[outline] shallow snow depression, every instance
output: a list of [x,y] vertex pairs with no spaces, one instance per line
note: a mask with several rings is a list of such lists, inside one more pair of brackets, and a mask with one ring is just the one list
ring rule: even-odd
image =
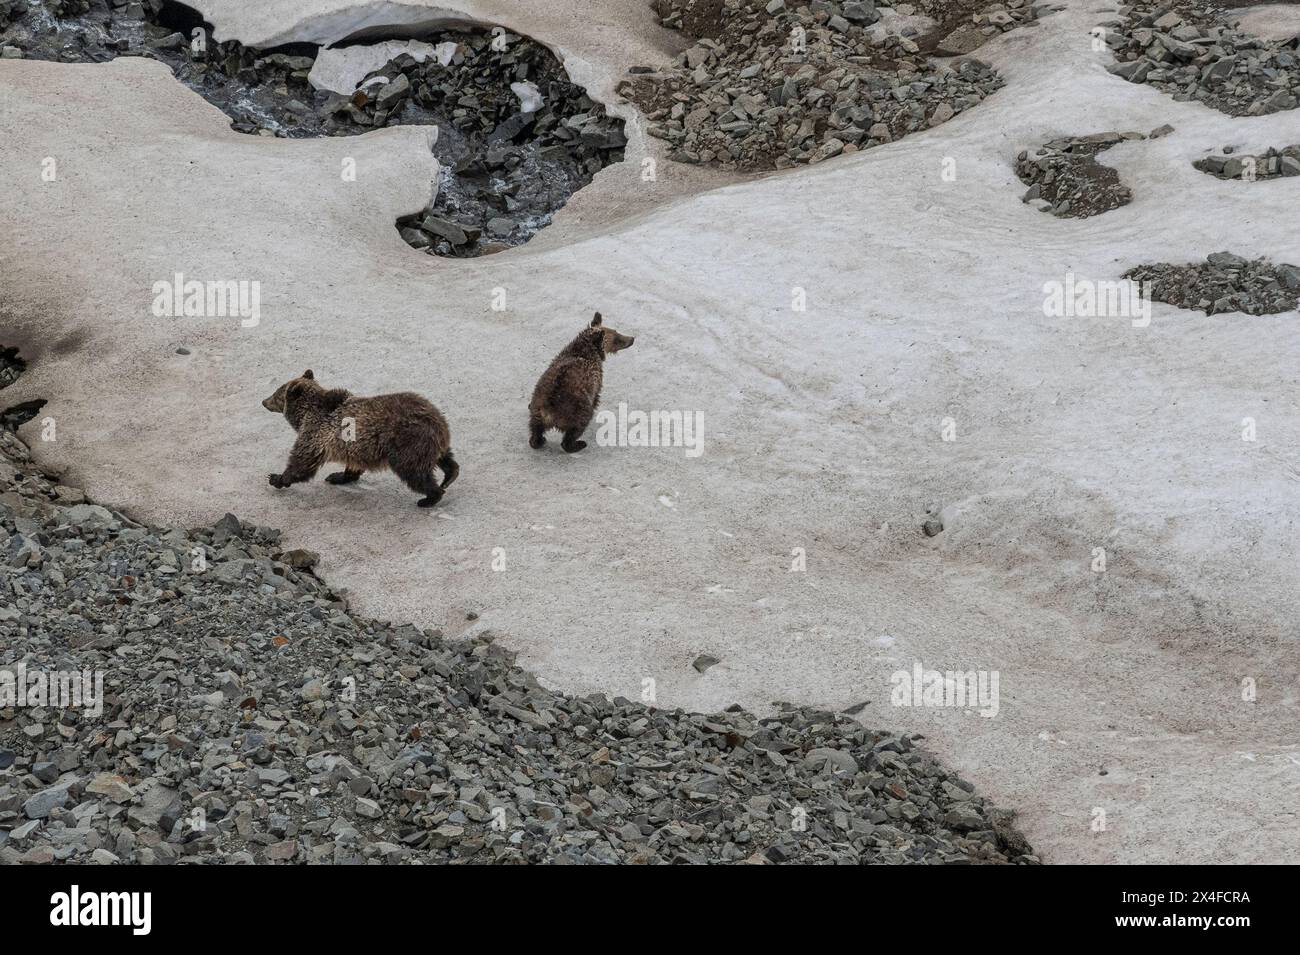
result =
[[[1088,31],[1113,8],[1085,1],[980,48],[1007,86],[940,127],[824,164],[702,192],[709,172],[672,164],[611,90],[632,63],[668,63],[678,43],[635,3],[597,0],[588,4],[464,2],[457,9],[551,44],[574,77],[629,121],[628,162],[604,169],[528,247],[456,263],[411,254],[391,223],[428,199],[429,155],[425,131],[401,126],[350,138],[289,141],[241,136],[157,63],[120,59],[102,65],[0,62],[8,134],[0,145],[6,319],[30,363],[13,397],[47,396],[58,440],[35,444],[42,461],[70,468],[92,495],[165,521],[199,525],[230,509],[325,555],[323,572],[370,614],[463,632],[491,629],[552,685],[701,709],[789,700],[860,709],[864,721],[914,731],[994,800],[1021,809],[1024,831],[1048,861],[1279,861],[1295,855],[1296,569],[1297,315],[1203,314],[1154,303],[1152,322],[1044,315],[1046,283],[1113,280],[1143,262],[1195,262],[1218,250],[1296,263],[1297,179],[1218,181],[1191,163],[1224,147],[1300,142],[1297,110],[1237,119],[1110,75]],[[463,476],[436,513],[418,513],[396,481],[378,476],[346,489],[315,482],[278,495],[264,483],[289,447],[284,425],[257,406],[268,388],[305,369],[358,393],[420,390],[446,412]],[[525,403],[538,372],[597,309],[638,344],[607,365],[604,407],[699,413],[705,449],[593,446],[576,456],[528,449]],[[1090,219],[1054,218],[1022,202],[1015,156],[1051,139],[1169,125],[1174,133],[1105,150],[1134,200]],[[225,318],[158,320],[149,310],[151,284],[180,270],[197,278],[260,281],[262,321],[251,329]],[[375,14],[331,0],[292,5],[211,0],[201,5],[219,34],[262,46],[295,38],[298,18],[331,15],[341,37]],[[919,663],[923,670],[999,673],[996,716],[894,692]],[[357,160],[356,181],[339,181],[344,156]],[[69,243],[91,221],[103,240]],[[699,672],[690,663],[705,653],[722,661]],[[45,157],[56,159],[57,179],[40,177]]]

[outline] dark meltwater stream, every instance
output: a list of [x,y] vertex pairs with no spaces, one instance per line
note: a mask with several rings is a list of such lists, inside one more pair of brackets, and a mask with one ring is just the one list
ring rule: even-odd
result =
[[[5,58],[28,58],[69,62],[103,62],[119,56],[146,56],[168,64],[179,80],[230,116],[232,128],[245,133],[295,138],[360,134],[375,128],[401,124],[438,126],[433,152],[442,167],[437,197],[429,207],[399,220],[397,226],[408,244],[436,255],[469,257],[521,245],[551,222],[553,214],[605,165],[623,160],[624,125],[570,81],[560,61],[541,43],[503,31],[437,31],[413,38],[438,49],[437,55],[404,52],[362,77],[356,89],[339,92],[315,88],[308,78],[324,49],[314,44],[292,44],[269,48],[248,47],[236,41],[213,42],[212,27],[193,8],[161,0],[0,0],[0,47]],[[364,39],[344,40],[330,48],[330,57],[383,40],[372,27]]]

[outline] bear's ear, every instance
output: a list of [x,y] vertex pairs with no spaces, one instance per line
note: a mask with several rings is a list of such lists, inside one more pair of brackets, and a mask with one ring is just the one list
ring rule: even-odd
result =
[[301,377],[307,379],[314,379],[314,373],[310,368],[304,371]]
[[596,312],[590,324],[590,327],[597,327],[602,325],[602,317],[600,313]]

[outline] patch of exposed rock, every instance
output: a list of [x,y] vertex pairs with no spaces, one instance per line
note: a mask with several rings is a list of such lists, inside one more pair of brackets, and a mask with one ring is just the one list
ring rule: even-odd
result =
[[1300,37],[1268,40],[1239,31],[1231,13],[1209,4],[1180,3],[1136,3],[1123,7],[1120,18],[1102,23],[1106,41],[1118,60],[1107,69],[1129,82],[1152,84],[1180,101],[1196,100],[1230,115],[1263,115],[1300,106]]
[[1216,252],[1208,256],[1206,262],[1180,265],[1164,263],[1140,266],[1125,273],[1124,278],[1143,283],[1151,299],[1184,308],[1203,311],[1207,314],[1242,312],[1253,315],[1275,314],[1295,310],[1300,302],[1300,266],[1288,264],[1272,264],[1265,258],[1252,260],[1227,252]]
[[[674,160],[747,170],[760,170],[820,162],[840,154],[891,142],[911,132],[935,126],[976,105],[1004,83],[995,71],[977,60],[937,61],[927,56],[919,41],[925,39],[915,26],[893,33],[876,23],[882,17],[874,2],[813,2],[801,6],[779,0],[660,0],[654,5],[663,25],[681,30],[697,41],[663,73],[636,66],[618,90],[647,113],[649,133],[671,143]],[[999,32],[1032,18],[1034,7],[1016,2],[984,14],[979,28]],[[1005,12],[995,23],[987,18]],[[906,4],[909,11],[925,7]]]
[[1084,136],[1052,140],[1032,151],[1024,150],[1017,156],[1016,169],[1018,177],[1030,187],[1021,200],[1059,217],[1086,218],[1127,204],[1132,198],[1132,191],[1121,182],[1117,170],[1098,162],[1096,156],[1121,141],[1147,139],[1145,134],[1133,132],[1106,132]]
[[[234,41],[212,42],[211,29],[193,9],[161,0],[0,0],[0,42],[5,56],[97,63],[119,56],[146,56],[167,63],[179,80],[225,112],[238,132],[283,137],[353,135],[396,124],[436,125],[440,131],[432,150],[443,168],[437,196],[427,208],[397,224],[408,244],[439,255],[472,256],[521,244],[550,222],[554,213],[601,168],[623,159],[623,124],[571,82],[557,58],[540,43],[509,33],[441,31],[424,38],[443,52],[441,56],[420,58],[404,52],[361,77],[354,90],[315,89],[310,80],[320,49],[309,43],[260,50]],[[331,49],[335,60],[347,55]]]
[[1296,176],[1300,176],[1300,145],[1290,145],[1280,149],[1270,148],[1260,154],[1235,154],[1231,147],[1226,147],[1220,155],[1209,156],[1194,162],[1194,168],[1221,179],[1252,181]]
[[7,387],[17,380],[26,368],[26,363],[21,357],[17,348],[0,346],[0,389]]

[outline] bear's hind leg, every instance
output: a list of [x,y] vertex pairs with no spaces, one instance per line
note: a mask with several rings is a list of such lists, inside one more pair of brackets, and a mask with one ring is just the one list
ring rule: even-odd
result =
[[440,487],[445,490],[449,485],[455,481],[459,473],[459,466],[453,457],[453,453],[449,449],[438,461],[438,466],[443,472],[444,477]]
[[426,495],[416,503],[421,507],[432,507],[442,498],[444,491],[438,484],[432,463],[424,453],[404,450],[389,455],[389,465],[393,472],[415,492]]

